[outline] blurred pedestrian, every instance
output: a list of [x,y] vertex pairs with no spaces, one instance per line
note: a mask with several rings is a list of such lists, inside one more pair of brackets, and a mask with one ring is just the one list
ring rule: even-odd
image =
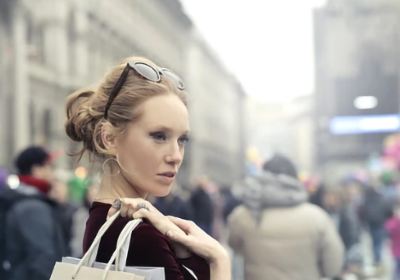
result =
[[358,222],[356,214],[349,208],[344,199],[343,194],[341,189],[334,189],[325,191],[323,202],[323,209],[326,210],[329,215],[333,221],[341,237],[345,247],[347,251],[354,245],[358,243],[359,233]]
[[398,176],[394,171],[390,172],[389,171],[385,171],[379,176],[379,180],[382,186],[381,185],[382,194],[389,210],[393,210],[396,206],[398,202],[399,200],[400,202],[400,192],[398,180]]
[[222,185],[220,191],[221,195],[223,199],[223,218],[225,225],[227,222],[228,217],[235,208],[239,205],[240,205],[240,200],[233,195],[232,190],[232,186],[228,185]]
[[214,220],[214,208],[212,199],[207,188],[209,183],[208,179],[203,177],[199,179],[196,185],[194,190],[191,195],[190,199],[190,203],[193,210],[193,221],[205,231],[209,234],[213,234],[213,228],[212,228]]
[[176,192],[172,191],[170,194],[164,197],[157,197],[154,202],[154,206],[162,213],[165,215],[173,216],[189,220],[193,220],[193,211],[190,204],[186,201]]
[[315,191],[314,189],[312,193],[310,193],[309,199],[310,203],[314,204],[322,208],[324,208],[323,203],[324,196],[326,191],[326,187],[325,183],[321,182],[319,182],[316,186]]
[[9,175],[9,171],[8,173],[7,169],[0,167],[0,191],[3,191],[1,190],[9,187],[7,181]]
[[400,280],[400,204],[398,201],[394,206],[393,214],[385,223],[385,228],[388,233],[390,241],[391,251],[395,261],[395,269],[393,275],[393,280]]
[[15,163],[21,184],[14,190],[9,189],[7,201],[2,201],[2,206],[9,205],[8,209],[2,208],[6,226],[0,225],[3,230],[6,244],[3,252],[8,259],[2,261],[2,280],[23,280],[27,279],[38,280],[49,280],[54,265],[65,253],[65,243],[58,215],[57,203],[49,198],[48,194],[52,187],[53,173],[51,158],[50,154],[43,148],[39,146],[30,146],[22,151],[16,158]]
[[358,213],[351,205],[351,198],[349,190],[340,185],[340,186],[331,188],[326,190],[323,197],[323,202],[322,204],[323,208],[329,215],[333,221],[345,247],[345,258],[344,273],[360,275],[362,270],[363,261],[360,240],[360,225],[358,217]]
[[65,254],[68,255],[72,255],[72,241],[74,237],[74,231],[73,233],[74,223],[74,218],[75,214],[78,209],[78,205],[72,203],[69,199],[69,194],[68,185],[64,182],[58,179],[53,180],[52,188],[49,192],[49,197],[57,203],[58,213],[58,220],[61,227],[64,239],[66,251]]
[[372,248],[374,261],[374,265],[380,268],[382,260],[382,251],[384,242],[386,235],[384,227],[384,223],[389,216],[391,212],[391,206],[387,204],[383,195],[377,188],[379,188],[375,185],[366,185],[365,189],[363,202],[360,208],[360,216],[362,221],[366,227],[371,237],[372,241]]
[[99,185],[96,181],[88,180],[88,186],[84,194],[83,200],[81,205],[79,205],[73,216],[72,235],[70,244],[71,248],[71,256],[80,258],[83,254],[82,245],[84,236],[85,228],[85,224],[89,216],[89,210],[96,196],[99,189]]
[[230,234],[229,243],[232,248],[243,256],[245,265],[245,280],[269,279],[280,280],[298,279],[317,280],[323,277],[333,277],[340,274],[344,258],[344,250],[343,245],[333,223],[327,214],[319,207],[307,202],[308,198],[305,188],[297,177],[297,170],[291,161],[283,155],[275,155],[263,165],[264,172],[256,176],[247,177],[244,182],[235,188],[235,193],[243,200],[243,205],[236,208],[228,218]]

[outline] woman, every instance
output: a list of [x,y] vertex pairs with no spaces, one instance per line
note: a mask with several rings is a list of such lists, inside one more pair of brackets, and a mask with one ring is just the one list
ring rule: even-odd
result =
[[99,249],[97,261],[107,262],[115,248],[117,237],[127,222],[132,218],[147,218],[133,232],[127,262],[127,266],[156,266],[165,267],[166,280],[193,279],[186,267],[193,271],[199,279],[230,279],[229,257],[222,246],[191,222],[171,217],[165,217],[145,199],[149,195],[160,197],[168,195],[183,159],[185,144],[188,140],[189,126],[185,95],[183,83],[177,75],[167,69],[159,67],[148,59],[137,57],[130,57],[123,63],[113,68],[104,78],[95,90],[81,90],[74,93],[68,98],[66,132],[72,140],[84,142],[80,157],[86,151],[101,162],[103,171],[99,191],[90,211],[83,242],[84,252],[88,249],[101,225],[117,209],[121,209],[121,215],[103,237]]

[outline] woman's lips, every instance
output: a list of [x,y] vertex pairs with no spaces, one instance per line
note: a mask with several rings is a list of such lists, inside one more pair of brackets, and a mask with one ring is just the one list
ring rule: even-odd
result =
[[162,181],[163,182],[167,184],[170,184],[174,181],[176,173],[172,172],[166,172],[158,174],[157,173],[158,176]]

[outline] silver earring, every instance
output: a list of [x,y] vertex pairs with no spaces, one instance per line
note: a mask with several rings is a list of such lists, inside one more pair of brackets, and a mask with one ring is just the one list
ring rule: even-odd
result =
[[[116,159],[112,157],[110,157],[105,160],[102,165],[102,170],[104,174],[108,172],[110,175],[111,176],[116,176],[120,174],[120,170],[119,165]],[[116,169],[118,171],[115,173],[112,172]],[[116,164],[111,164],[112,162],[113,160],[115,163]],[[105,170],[107,169],[108,171]]]

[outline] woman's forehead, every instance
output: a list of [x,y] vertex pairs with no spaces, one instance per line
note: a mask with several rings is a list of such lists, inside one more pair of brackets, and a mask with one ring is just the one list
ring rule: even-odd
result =
[[171,129],[189,130],[189,120],[187,108],[177,95],[169,94],[167,95],[161,95],[150,98],[144,102],[137,108],[140,112],[140,116],[137,121],[143,125],[163,128],[166,129]]

